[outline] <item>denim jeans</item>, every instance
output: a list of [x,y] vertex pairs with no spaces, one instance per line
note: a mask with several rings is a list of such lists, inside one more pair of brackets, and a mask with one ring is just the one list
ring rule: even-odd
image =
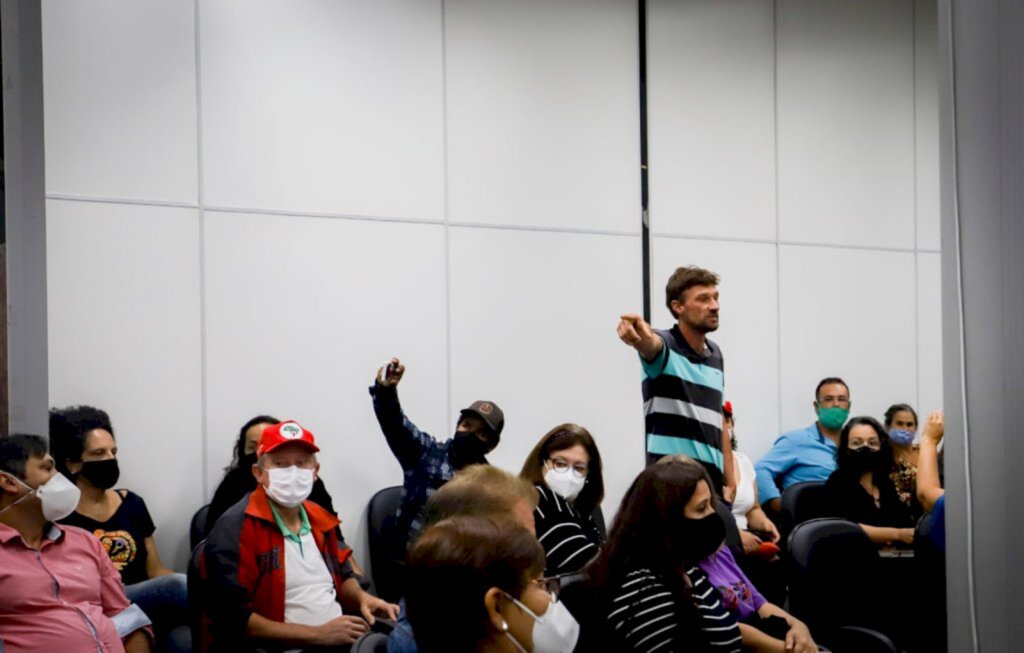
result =
[[125,590],[128,600],[138,605],[152,621],[156,640],[155,650],[170,653],[190,653],[192,649],[191,635],[189,627],[188,601],[186,575],[179,573],[173,573],[126,586]]

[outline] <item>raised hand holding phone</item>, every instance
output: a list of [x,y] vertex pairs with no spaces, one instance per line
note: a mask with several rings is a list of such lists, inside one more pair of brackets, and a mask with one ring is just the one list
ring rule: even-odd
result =
[[399,383],[404,374],[405,368],[398,358],[393,358],[378,370],[377,379],[377,383],[382,386],[388,387],[395,386]]

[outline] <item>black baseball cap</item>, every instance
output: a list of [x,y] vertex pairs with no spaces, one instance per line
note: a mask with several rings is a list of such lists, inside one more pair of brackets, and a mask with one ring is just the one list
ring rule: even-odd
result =
[[482,400],[478,400],[460,412],[460,419],[468,415],[479,417],[491,430],[496,437],[500,437],[501,432],[504,426],[504,418],[503,411],[494,402]]

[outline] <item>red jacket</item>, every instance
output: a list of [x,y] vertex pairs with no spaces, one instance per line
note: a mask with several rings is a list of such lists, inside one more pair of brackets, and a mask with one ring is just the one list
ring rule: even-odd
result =
[[[253,612],[273,621],[284,622],[285,584],[285,567],[284,536],[274,518],[268,498],[262,486],[258,486],[253,492],[222,515],[207,538],[200,565],[208,592],[203,592],[203,614],[211,621],[209,631],[214,641],[203,650],[220,648],[217,644],[223,644],[225,650],[239,650],[238,643],[245,639],[248,620]],[[340,601],[342,584],[355,575],[348,559],[353,552],[338,537],[336,528],[341,521],[312,501],[303,502],[316,544],[333,578],[336,591]]]

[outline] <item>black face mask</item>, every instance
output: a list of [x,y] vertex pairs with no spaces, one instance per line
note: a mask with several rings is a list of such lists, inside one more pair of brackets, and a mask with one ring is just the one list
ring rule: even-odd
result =
[[681,522],[676,522],[671,543],[675,563],[687,563],[694,564],[714,553],[721,545],[725,538],[725,524],[721,517],[715,512],[699,519],[682,518]]
[[119,478],[119,469],[118,460],[116,459],[110,459],[91,461],[87,461],[82,464],[79,474],[97,488],[106,489],[112,488],[117,482]]
[[453,438],[452,449],[452,457],[453,465],[457,470],[469,465],[484,463],[486,462],[485,456],[489,446],[472,432],[459,432],[457,431]]
[[248,470],[257,463],[257,456],[255,452],[243,454],[239,459],[237,468]]
[[869,472],[876,472],[885,471],[883,468],[885,461],[880,450],[876,451],[866,447],[860,447],[862,448],[849,450],[848,457],[849,465],[852,472],[859,475]]

